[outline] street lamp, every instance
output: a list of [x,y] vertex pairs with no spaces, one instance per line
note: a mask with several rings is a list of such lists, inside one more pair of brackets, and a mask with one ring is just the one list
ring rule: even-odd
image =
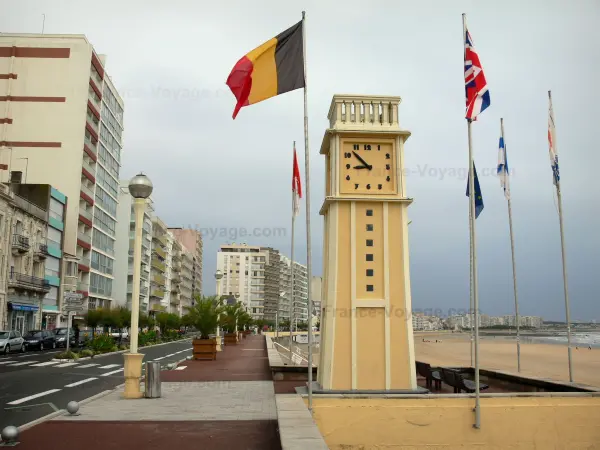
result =
[[148,177],[141,172],[130,180],[129,187],[129,191],[134,199],[135,234],[134,243],[133,268],[133,277],[131,311],[130,350],[124,354],[124,373],[125,379],[124,398],[131,399],[143,398],[143,394],[140,390],[140,381],[142,369],[143,354],[138,353],[139,306],[139,299],[140,291],[142,239],[143,221],[147,198],[151,195],[153,189],[153,185]]
[[275,328],[275,335],[277,341],[279,337],[279,319],[280,303],[280,299],[285,297],[286,296],[286,292],[284,291],[279,293],[279,297],[277,301],[276,321]]
[[[219,270],[217,269],[214,275],[216,280],[216,291],[219,302],[220,302],[221,298],[221,280],[223,277],[223,273]],[[217,344],[216,349],[218,351],[222,351],[220,332],[220,326],[218,325],[217,324],[216,337]],[[219,316],[219,322],[220,320],[220,314]]]

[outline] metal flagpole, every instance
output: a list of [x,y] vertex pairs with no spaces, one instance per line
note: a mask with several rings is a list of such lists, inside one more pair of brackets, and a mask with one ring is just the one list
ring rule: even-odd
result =
[[470,255],[470,290],[469,294],[470,298],[469,312],[470,332],[470,349],[471,367],[475,366],[474,365],[474,344],[473,311],[474,308],[473,303],[473,249],[470,230],[471,230],[473,218],[471,212],[471,206],[469,201],[469,233]]
[[[479,327],[478,320],[479,316],[478,311],[479,307],[478,294],[477,262],[476,243],[476,224],[475,203],[476,191],[475,193],[474,173],[471,126],[473,122],[467,118],[468,128],[469,166],[469,197],[471,216],[471,237],[473,260],[472,274],[473,278],[473,296],[474,335],[475,339],[474,346],[475,372],[475,422],[474,427],[480,429],[480,390],[479,361]],[[463,42],[466,42],[466,23],[465,14],[463,14]]]
[[308,409],[312,415],[312,359],[313,355],[312,350],[312,343],[313,339],[312,332],[312,297],[311,292],[312,288],[311,255],[311,238],[310,215],[310,183],[309,174],[310,170],[309,157],[308,115],[307,100],[307,83],[306,40],[306,24],[305,11],[302,11],[303,51],[304,75],[304,126],[305,148],[305,182],[306,220],[307,258],[308,304],[308,401]]
[[[293,352],[292,348],[293,344],[293,339],[292,328],[294,312],[294,245],[295,225],[295,221],[296,215],[293,209],[294,207],[295,196],[296,194],[294,190],[292,190],[292,215],[291,238],[291,272],[290,295],[290,303],[289,326],[289,352],[290,364],[293,364],[293,358],[292,360]],[[295,149],[295,140],[293,149]]]
[[[514,294],[515,310],[516,330],[517,352],[517,362],[518,372],[522,371],[521,370],[520,345],[520,320],[517,291],[516,270],[513,229],[512,220],[512,206],[510,192],[507,199],[509,224],[511,248]],[[506,149],[506,142],[504,138],[504,133],[503,118],[500,119],[501,125],[501,135],[503,140],[505,160],[507,162]],[[506,177],[510,176],[507,172]],[[508,170],[507,166],[504,170]]]
[[[563,223],[562,204],[562,198],[559,179],[556,177],[556,184],[559,219],[561,243],[563,278],[567,328],[568,352],[568,358],[569,376],[570,382],[573,382],[572,357],[571,342],[571,332],[570,305],[568,293],[566,261]],[[552,104],[551,91],[548,91],[548,94],[552,119],[554,122],[554,117]],[[556,151],[557,147],[556,146],[555,127],[553,122],[553,128],[552,145]]]

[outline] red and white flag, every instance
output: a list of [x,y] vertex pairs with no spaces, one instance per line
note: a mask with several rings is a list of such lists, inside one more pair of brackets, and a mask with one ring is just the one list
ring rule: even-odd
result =
[[294,146],[293,169],[292,189],[293,193],[293,213],[294,217],[298,216],[300,207],[300,200],[302,197],[302,191],[300,173],[297,158],[295,146]]

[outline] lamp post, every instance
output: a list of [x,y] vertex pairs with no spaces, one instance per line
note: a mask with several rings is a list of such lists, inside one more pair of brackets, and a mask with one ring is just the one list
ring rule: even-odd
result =
[[143,354],[138,353],[139,306],[140,285],[141,271],[141,251],[143,223],[143,218],[147,199],[151,194],[153,189],[153,185],[148,177],[141,172],[130,180],[129,187],[130,193],[134,199],[135,234],[134,243],[133,268],[133,277],[131,311],[130,350],[124,354],[124,367],[125,385],[123,397],[127,399],[135,399],[140,398],[144,395],[140,390],[140,381],[142,369]]
[[[217,269],[214,276],[215,276],[216,282],[216,291],[219,302],[220,302],[221,298],[221,280],[223,277],[223,273],[219,270]],[[220,332],[220,326],[218,325],[217,324],[216,337],[217,344],[216,349],[218,351],[222,351]],[[220,314],[219,316],[219,322],[220,320]]]

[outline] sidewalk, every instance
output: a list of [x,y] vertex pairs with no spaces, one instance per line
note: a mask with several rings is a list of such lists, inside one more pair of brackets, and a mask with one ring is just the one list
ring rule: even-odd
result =
[[21,433],[19,450],[62,450],[66,447],[81,447],[91,450],[121,450],[127,446],[149,450],[171,448],[186,449],[280,450],[274,388],[268,361],[264,336],[250,336],[234,346],[226,346],[223,352],[218,353],[216,361],[184,361],[185,370],[162,371],[162,397],[158,399],[125,400],[121,398],[122,390],[118,390],[81,407],[79,416],[60,416]]

